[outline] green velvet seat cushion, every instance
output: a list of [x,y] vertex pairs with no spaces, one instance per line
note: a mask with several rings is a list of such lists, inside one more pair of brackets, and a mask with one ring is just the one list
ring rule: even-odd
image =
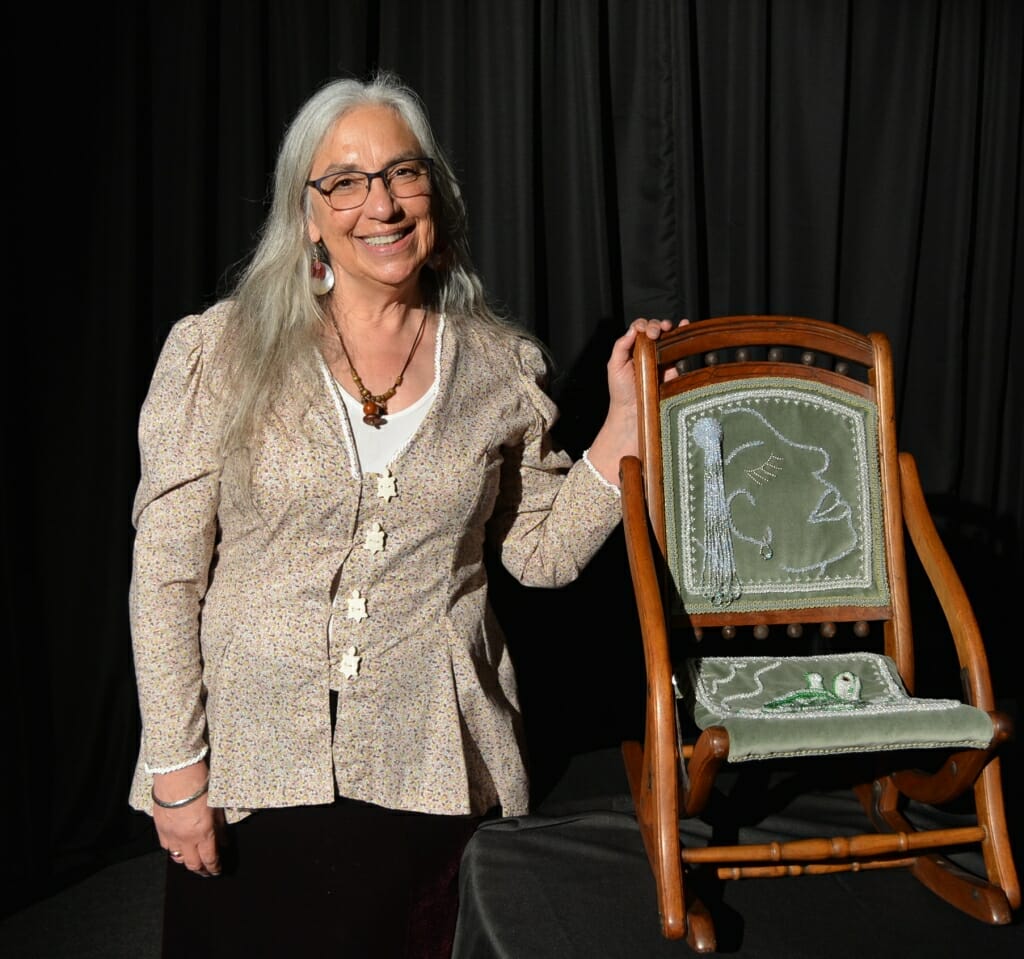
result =
[[793,657],[703,657],[686,662],[686,685],[680,694],[698,727],[724,726],[730,735],[729,762],[779,757],[938,747],[987,747],[994,729],[986,712],[955,700],[909,697],[891,659],[880,654],[854,653]]

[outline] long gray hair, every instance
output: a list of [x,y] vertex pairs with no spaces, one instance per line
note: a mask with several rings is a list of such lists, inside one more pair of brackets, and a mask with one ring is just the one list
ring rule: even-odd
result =
[[350,109],[364,105],[389,106],[403,119],[417,139],[424,155],[433,158],[432,211],[440,256],[420,273],[425,306],[446,314],[453,325],[472,320],[513,335],[534,337],[490,306],[481,281],[471,261],[465,209],[456,177],[430,126],[425,107],[417,94],[393,74],[382,70],[367,81],[345,78],[329,82],[307,100],[293,119],[280,146],[274,174],[271,205],[257,247],[234,288],[231,321],[224,345],[227,351],[231,402],[222,436],[222,453],[245,451],[262,417],[268,412],[287,372],[317,376],[317,350],[326,319],[324,312],[310,286],[310,265],[313,248],[306,229],[313,194],[307,184],[316,152],[338,119]]

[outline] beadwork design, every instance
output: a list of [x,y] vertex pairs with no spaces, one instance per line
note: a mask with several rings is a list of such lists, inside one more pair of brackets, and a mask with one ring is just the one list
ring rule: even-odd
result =
[[860,708],[866,705],[860,698],[861,679],[849,670],[844,670],[835,676],[830,687],[825,687],[822,673],[810,672],[806,674],[807,686],[777,697],[763,704],[762,709],[797,711],[809,709],[842,709],[846,710]]
[[726,606],[732,609],[797,608],[819,602],[833,604],[884,605],[889,601],[881,543],[880,495],[874,404],[822,384],[766,376],[734,384],[716,384],[670,397],[662,405],[669,567],[680,594],[677,599],[689,612],[706,612]]
[[[791,688],[794,660],[781,657],[707,657],[690,660],[687,665],[690,686],[700,704],[722,718],[762,716],[767,712],[781,719],[790,716],[822,716],[838,711],[861,710],[872,713],[884,713],[955,708],[962,704],[955,700],[913,698],[908,696],[884,657],[869,653],[847,653],[810,657],[801,672],[806,684],[803,688]],[[824,675],[833,676],[831,688],[825,688]]]

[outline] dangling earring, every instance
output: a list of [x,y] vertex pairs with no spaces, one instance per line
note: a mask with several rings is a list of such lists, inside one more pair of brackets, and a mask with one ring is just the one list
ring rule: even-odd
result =
[[440,240],[436,244],[434,249],[428,258],[427,265],[436,272],[440,272],[449,266],[450,254],[447,242]]
[[310,267],[310,278],[312,292],[317,296],[323,296],[331,291],[335,283],[335,279],[332,269],[323,257],[320,244],[315,244],[313,248],[313,257]]

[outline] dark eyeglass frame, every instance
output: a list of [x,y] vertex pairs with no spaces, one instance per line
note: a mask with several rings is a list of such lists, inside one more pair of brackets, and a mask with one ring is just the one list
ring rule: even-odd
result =
[[[433,158],[425,156],[403,158],[392,162],[374,173],[355,169],[335,171],[314,179],[307,180],[305,186],[315,188],[331,209],[340,212],[350,209],[355,209],[365,203],[372,187],[373,180],[380,178],[391,196],[395,196],[391,190],[391,183],[387,177],[389,171],[406,163],[418,162],[425,164],[428,190],[432,187],[433,183],[434,162]],[[361,200],[348,207],[336,208],[331,201],[331,195],[334,191],[325,191],[321,185],[325,180],[346,175],[359,175],[366,178],[366,192]],[[429,195],[414,193],[405,198],[420,195]]]

